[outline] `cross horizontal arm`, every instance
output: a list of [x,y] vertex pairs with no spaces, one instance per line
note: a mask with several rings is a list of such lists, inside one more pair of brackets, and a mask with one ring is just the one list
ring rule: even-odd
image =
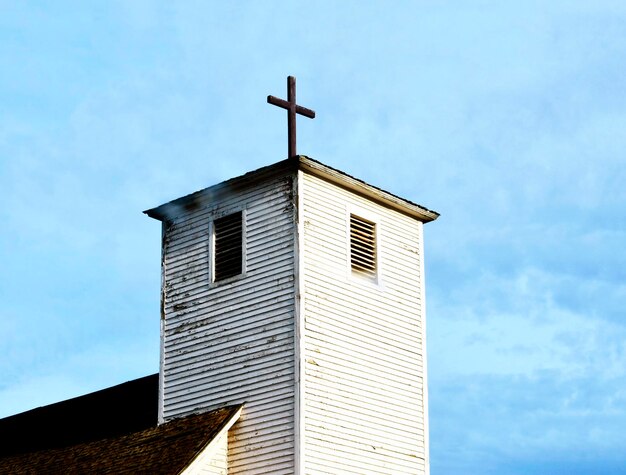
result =
[[315,118],[315,111],[309,109],[302,106],[296,105],[296,113],[312,119]]
[[284,100],[276,97],[272,95],[268,95],[267,99],[267,103],[289,110],[291,108],[291,104],[287,101]]
[[[289,110],[292,108],[293,104],[289,102],[269,94],[267,98],[267,103],[280,107],[284,109]],[[315,111],[299,105],[295,105],[295,111],[296,113],[312,119],[315,118]]]

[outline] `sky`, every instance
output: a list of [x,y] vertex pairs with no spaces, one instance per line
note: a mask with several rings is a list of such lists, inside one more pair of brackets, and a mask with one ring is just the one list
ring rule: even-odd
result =
[[431,474],[626,474],[626,3],[619,1],[481,1],[203,2],[99,1],[17,2],[0,0],[0,311],[0,418],[159,371],[160,225],[141,211],[287,157],[285,112],[265,103],[267,94],[286,97],[286,75],[297,76],[297,102],[316,111],[316,118],[298,120],[298,151],[442,214],[425,228]]

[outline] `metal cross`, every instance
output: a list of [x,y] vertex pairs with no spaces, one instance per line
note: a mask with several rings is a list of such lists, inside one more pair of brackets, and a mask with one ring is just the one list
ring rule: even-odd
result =
[[277,98],[274,96],[268,94],[267,102],[287,110],[288,114],[288,159],[297,155],[296,148],[296,113],[312,119],[315,118],[315,112],[312,110],[296,104],[296,79],[292,76],[288,76],[287,81],[288,98],[287,101]]

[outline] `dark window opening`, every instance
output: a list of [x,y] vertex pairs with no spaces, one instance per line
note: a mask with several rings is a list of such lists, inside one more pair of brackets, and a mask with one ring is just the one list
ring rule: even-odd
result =
[[243,237],[242,212],[240,211],[215,220],[213,224],[214,226],[214,281],[219,281],[242,274],[243,262]]

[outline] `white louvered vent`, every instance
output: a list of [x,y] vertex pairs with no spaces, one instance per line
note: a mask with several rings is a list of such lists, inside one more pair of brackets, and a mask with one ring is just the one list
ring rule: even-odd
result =
[[215,220],[213,224],[214,228],[214,281],[219,281],[242,274],[243,260],[243,253],[242,212],[240,211]]
[[352,214],[350,216],[350,235],[351,257],[351,267],[353,272],[362,275],[373,278],[376,276],[376,224]]

